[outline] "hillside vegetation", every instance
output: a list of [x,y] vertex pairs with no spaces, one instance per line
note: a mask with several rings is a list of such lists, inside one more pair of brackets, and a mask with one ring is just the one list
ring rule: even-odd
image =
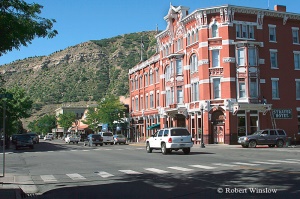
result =
[[48,56],[37,56],[15,61],[9,64],[0,66],[0,74],[5,81],[4,87],[9,88],[17,85],[25,89],[34,102],[34,108],[32,111],[32,117],[24,121],[26,123],[47,113],[54,113],[54,110],[63,104],[82,105],[93,104],[108,93],[118,96],[128,96],[129,91],[128,70],[140,62],[141,56],[141,38],[142,36],[144,45],[143,56],[144,61],[156,52],[156,46],[155,31],[137,33],[127,34],[106,39],[89,41],[54,52]]

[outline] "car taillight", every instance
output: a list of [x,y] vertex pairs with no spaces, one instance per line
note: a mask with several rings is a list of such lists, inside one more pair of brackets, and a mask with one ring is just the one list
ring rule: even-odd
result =
[[172,138],[169,138],[168,141],[168,143],[172,143]]
[[95,141],[95,138],[92,138],[92,141]]

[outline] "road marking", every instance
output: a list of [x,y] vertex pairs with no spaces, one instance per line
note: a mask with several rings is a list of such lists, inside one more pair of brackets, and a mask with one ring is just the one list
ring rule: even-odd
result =
[[146,170],[157,173],[161,174],[168,173],[170,172],[167,171],[154,168],[143,168]]
[[81,150],[85,152],[89,151],[91,150]]
[[103,149],[107,151],[111,150],[113,149]]
[[136,171],[130,170],[118,170],[121,172],[128,174],[143,174],[141,173]]
[[49,152],[55,152],[53,151],[46,151]]
[[285,160],[292,161],[298,161],[296,162],[300,161],[299,159],[287,159]]
[[114,175],[111,174],[103,171],[99,171],[99,173],[97,175],[101,176],[102,178],[106,178],[114,176]]
[[229,167],[233,167],[238,165],[227,164],[223,163],[222,163],[213,163],[213,165],[222,166]]
[[193,169],[186,168],[182,167],[168,167],[168,168],[176,170],[185,171],[192,171]]
[[121,150],[125,150],[123,149],[115,149],[121,151]]
[[279,164],[281,163],[269,162],[263,162],[257,161],[253,161],[253,163],[263,164],[274,165]]
[[53,175],[42,175],[40,176],[43,181],[46,182],[56,182],[57,181]]
[[72,173],[74,174],[65,174],[73,180],[85,180],[86,178],[77,173]]
[[75,151],[79,151],[77,150],[69,150],[73,152]]
[[189,166],[198,168],[207,169],[216,169],[217,167],[206,166],[202,165],[189,165]]
[[300,162],[296,162],[283,160],[270,160],[268,161],[276,162],[287,163],[300,164]]
[[259,164],[243,163],[244,162],[233,162],[233,164],[243,165],[250,166],[258,166]]

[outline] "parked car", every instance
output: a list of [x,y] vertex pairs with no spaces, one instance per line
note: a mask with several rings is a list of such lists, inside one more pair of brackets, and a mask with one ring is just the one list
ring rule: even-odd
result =
[[109,132],[101,132],[99,133],[103,138],[103,143],[107,145],[108,144],[114,145],[112,144],[114,144],[114,140],[113,133]]
[[18,134],[13,134],[11,140],[12,144],[16,144],[16,139]]
[[100,145],[101,147],[103,144],[103,139],[101,135],[99,134],[89,134],[85,140],[84,141],[84,146],[88,146],[87,145],[91,147],[91,146],[95,145],[96,146]]
[[77,145],[80,140],[80,138],[76,135],[68,134],[65,138],[65,142],[69,144],[72,142],[74,145],[76,143]]
[[126,144],[126,137],[124,135],[120,134],[115,134],[117,135],[113,135],[114,140],[114,144]]
[[22,147],[28,147],[32,149],[34,148],[34,146],[33,141],[31,136],[27,134],[17,134],[16,136],[16,140],[15,149],[17,150]]
[[54,134],[52,133],[47,133],[47,136],[51,138],[53,141],[54,137]]
[[189,154],[192,146],[193,146],[193,143],[192,138],[190,133],[186,128],[180,127],[174,127],[172,128],[168,128],[162,129],[156,132],[156,133],[146,140],[146,152],[151,153],[153,149],[160,150],[161,150],[162,154],[172,153],[172,150],[178,151],[181,148],[184,154]]
[[47,140],[52,141],[52,137],[48,135],[47,134],[44,138],[45,142]]
[[30,135],[32,139],[34,144],[39,144],[39,136],[35,133],[27,133],[27,135]]
[[283,147],[286,140],[286,133],[284,130],[280,129],[267,129],[263,130],[259,130],[252,134],[253,135],[243,136],[238,138],[238,143],[241,144],[242,147],[246,148],[251,147],[249,148],[254,148],[258,145],[267,145],[270,147],[275,147],[275,145],[278,147]]

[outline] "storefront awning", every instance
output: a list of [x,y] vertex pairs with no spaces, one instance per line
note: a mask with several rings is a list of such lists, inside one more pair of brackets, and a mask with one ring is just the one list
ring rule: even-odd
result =
[[157,129],[160,128],[160,123],[156,124],[155,124],[151,126],[147,127],[147,130]]

